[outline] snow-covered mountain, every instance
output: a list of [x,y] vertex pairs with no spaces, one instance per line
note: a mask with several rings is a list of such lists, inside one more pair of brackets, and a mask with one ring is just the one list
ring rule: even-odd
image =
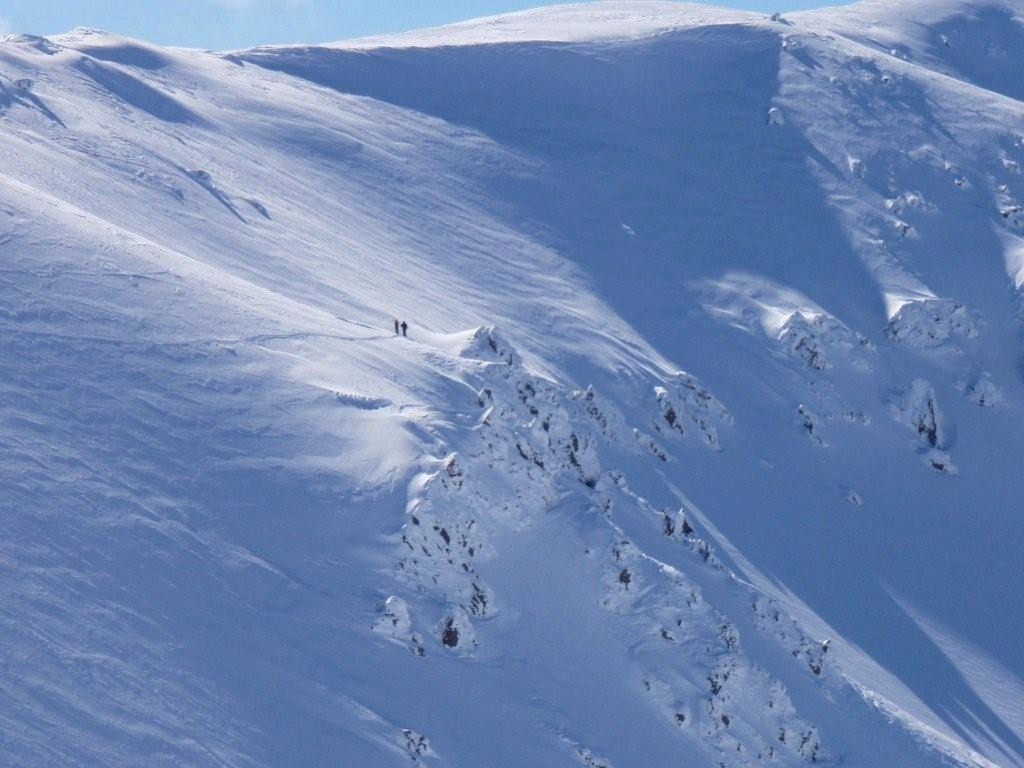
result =
[[[778,18],[669,2],[616,2],[557,7],[388,38],[221,53],[166,49],[88,29],[50,38],[9,35],[0,42],[0,759],[4,766],[710,766],[1024,766],[1024,368],[1021,290],[1024,276],[1024,4],[1016,0],[862,3]],[[409,338],[394,335],[393,317],[409,321]]]

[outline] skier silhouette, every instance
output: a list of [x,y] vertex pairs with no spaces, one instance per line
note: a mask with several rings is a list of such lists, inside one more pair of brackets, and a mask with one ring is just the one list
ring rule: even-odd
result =
[[407,332],[408,324],[403,320],[400,325],[402,336],[405,337],[407,336]]
[[396,335],[398,335],[400,330],[399,320],[396,317],[394,320],[394,331]]

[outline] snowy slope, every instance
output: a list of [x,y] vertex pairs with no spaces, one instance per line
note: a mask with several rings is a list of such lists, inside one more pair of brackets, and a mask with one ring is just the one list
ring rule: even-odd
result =
[[[1024,472],[1020,287],[1024,286],[1024,5],[930,0],[900,5],[870,3],[776,18],[669,2],[618,2],[559,7],[386,38],[215,54],[162,48],[87,29],[48,39],[9,35],[0,42],[0,581],[0,754],[5,765],[742,766],[1024,766]],[[393,335],[392,316],[410,320],[410,339]]]

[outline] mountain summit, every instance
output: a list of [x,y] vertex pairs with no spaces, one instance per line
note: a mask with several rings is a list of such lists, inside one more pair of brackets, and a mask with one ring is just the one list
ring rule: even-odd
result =
[[211,765],[234,766],[793,766],[1024,767],[1024,472],[1024,328],[1024,6],[1019,2],[861,4],[773,17],[671,2],[612,2],[550,8],[385,38],[218,53],[162,48],[88,28],[49,38],[10,34],[0,40],[0,759],[5,766]]

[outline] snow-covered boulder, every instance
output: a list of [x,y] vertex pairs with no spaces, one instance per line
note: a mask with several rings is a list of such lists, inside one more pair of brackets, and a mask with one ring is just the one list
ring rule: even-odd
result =
[[886,335],[891,339],[914,347],[927,348],[939,347],[955,337],[972,338],[978,336],[978,325],[972,312],[959,302],[942,299],[929,299],[908,302],[899,309],[886,328]]
[[949,426],[939,408],[934,391],[929,383],[922,379],[916,379],[905,391],[893,406],[895,416],[899,422],[912,429],[921,441],[930,449],[944,449],[948,444]]
[[732,424],[732,418],[727,410],[697,378],[685,372],[678,372],[673,380],[653,389],[660,413],[659,418],[652,423],[658,433],[686,436],[688,427],[695,428],[707,446],[714,450],[722,449],[717,428]]
[[435,636],[440,645],[454,653],[461,655],[471,654],[477,647],[477,641],[476,634],[471,621],[463,609],[456,607],[449,611],[434,626]]

